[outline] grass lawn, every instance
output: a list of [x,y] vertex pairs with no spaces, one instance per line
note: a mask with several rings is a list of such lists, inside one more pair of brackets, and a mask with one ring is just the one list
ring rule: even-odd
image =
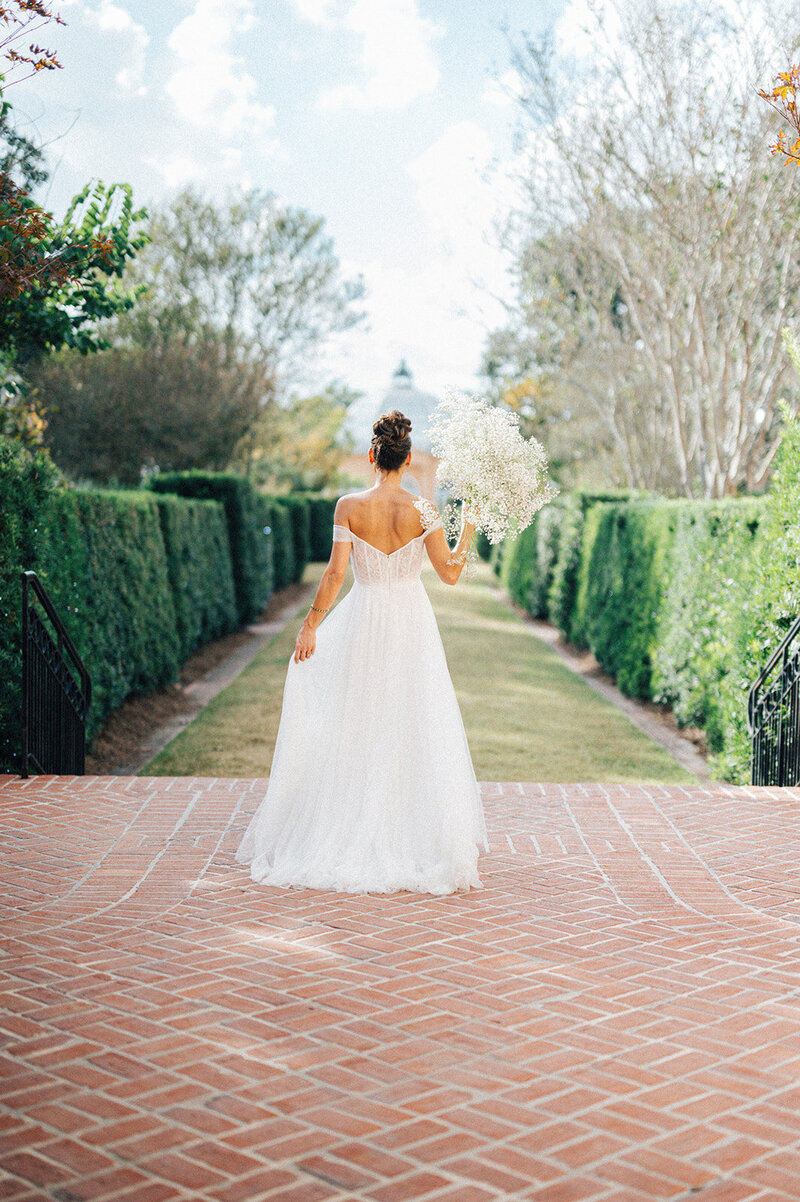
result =
[[[423,577],[436,612],[464,721],[478,779],[498,781],[694,783],[694,779],[672,757],[570,671],[491,590],[495,578],[483,564],[468,582],[451,588],[442,584],[428,566]],[[298,616],[256,656],[251,665],[144,769],[140,775],[189,775],[250,778],[268,775],[278,726],[286,667],[301,620]],[[323,568],[312,564],[306,579],[317,579]]]

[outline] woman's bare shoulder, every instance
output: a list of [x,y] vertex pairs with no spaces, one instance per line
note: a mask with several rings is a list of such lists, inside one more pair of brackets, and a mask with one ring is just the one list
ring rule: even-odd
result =
[[341,523],[346,522],[351,514],[362,505],[367,496],[367,492],[363,491],[344,495],[336,503],[334,519],[336,523]]

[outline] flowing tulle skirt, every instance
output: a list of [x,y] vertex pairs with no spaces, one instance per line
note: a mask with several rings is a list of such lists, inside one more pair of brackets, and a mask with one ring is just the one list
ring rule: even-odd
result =
[[356,893],[410,891],[441,894],[481,887],[477,864],[479,849],[487,846],[483,809],[460,714],[433,611],[421,581],[417,580],[382,586],[355,585],[319,628],[315,655],[301,663],[290,662],[268,792],[252,820],[237,853],[237,860],[250,865],[252,880],[266,885],[307,887]]

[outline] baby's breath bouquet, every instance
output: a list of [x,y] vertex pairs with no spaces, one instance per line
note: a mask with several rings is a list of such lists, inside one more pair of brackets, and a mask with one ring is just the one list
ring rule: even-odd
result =
[[440,461],[437,471],[437,484],[449,490],[452,500],[462,503],[463,517],[485,533],[491,544],[512,538],[530,524],[536,512],[557,495],[557,490],[548,479],[548,465],[544,450],[536,439],[523,437],[519,429],[519,417],[512,412],[492,405],[483,397],[450,390],[433,412],[430,420],[431,450]]

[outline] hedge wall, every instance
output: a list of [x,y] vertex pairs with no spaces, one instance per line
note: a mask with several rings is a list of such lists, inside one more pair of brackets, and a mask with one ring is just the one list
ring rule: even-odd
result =
[[778,642],[782,630],[796,611],[800,583],[800,427],[784,435],[787,449],[770,497],[701,501],[635,498],[620,499],[620,494],[571,494],[543,510],[529,529],[503,549],[500,575],[513,600],[533,616],[549,616],[573,642],[588,647],[627,695],[671,705],[679,725],[694,725],[704,729],[715,769],[724,779],[747,780],[749,747],[744,725],[747,687]]
[[721,687],[739,657],[736,651],[738,632],[758,568],[758,532],[765,513],[765,502],[759,498],[734,501],[700,502],[679,506],[668,580],[662,601],[658,640],[652,664],[652,696],[655,701],[669,704],[681,726],[690,725],[703,728],[710,748],[718,754],[723,751],[730,718]]
[[181,664],[195,648],[237,629],[238,618],[226,518],[221,505],[217,502],[193,500],[166,494],[157,494],[157,503],[167,559],[168,575],[174,603]]
[[302,494],[308,503],[309,514],[310,557],[313,562],[326,562],[330,557],[332,546],[332,530],[337,499],[316,494]]
[[329,557],[335,500],[302,495],[271,498],[259,494],[246,479],[229,474],[195,472],[160,474],[143,491],[79,490],[66,488],[47,454],[30,454],[13,441],[0,439],[0,674],[0,767],[6,772],[18,768],[20,725],[20,570],[27,567],[39,573],[92,676],[93,698],[87,733],[91,739],[109,715],[128,695],[145,694],[174,680],[182,663],[197,646],[231,631],[261,612],[273,588],[300,578],[310,556]]
[[148,480],[148,488],[159,493],[171,493],[193,498],[215,500],[222,503],[226,515],[239,624],[244,624],[256,617],[264,608],[273,588],[272,557],[269,538],[265,536],[267,512],[263,499],[248,479],[231,473],[189,471],[159,473]]

